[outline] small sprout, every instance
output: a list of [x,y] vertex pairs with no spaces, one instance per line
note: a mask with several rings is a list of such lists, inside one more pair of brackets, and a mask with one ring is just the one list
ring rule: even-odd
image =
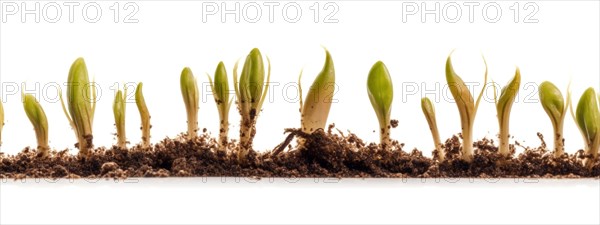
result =
[[217,67],[214,76],[214,83],[211,77],[207,75],[212,90],[219,114],[220,120],[219,141],[219,145],[221,150],[226,150],[228,142],[228,138],[229,124],[228,120],[229,118],[229,113],[232,101],[229,96],[229,88],[226,69],[223,62],[220,62]]
[[123,149],[127,149],[126,131],[125,127],[126,105],[126,96],[127,90],[126,85],[123,91],[119,90],[117,92],[113,104],[113,112],[115,121],[115,125],[117,129],[117,147]]
[[[321,71],[315,79],[312,84],[304,102],[301,101],[301,130],[306,133],[311,133],[319,129],[324,129],[332,103],[335,86],[335,72],[333,62],[330,53],[325,49],[326,56],[324,65]],[[301,88],[299,88],[299,94],[301,100],[303,98]],[[300,74],[299,81],[301,76]]]
[[143,83],[139,82],[137,86],[135,94],[135,99],[138,110],[140,114],[141,119],[142,141],[142,148],[148,148],[150,145],[150,127],[151,129],[150,120],[150,116],[149,111],[145,102],[142,89],[143,87]]
[[564,99],[560,91],[552,82],[545,81],[540,84],[539,89],[539,96],[541,104],[545,111],[548,115],[552,123],[553,128],[554,132],[554,157],[558,158],[559,157],[564,154],[564,141],[563,130],[564,120],[566,113],[566,108],[569,104],[569,99],[567,99],[567,104],[565,104]]
[[238,160],[243,163],[247,154],[250,150],[252,146],[252,142],[256,132],[255,124],[267,94],[268,90],[271,72],[271,66],[269,58],[267,56],[268,68],[268,74],[265,83],[265,70],[262,56],[260,52],[256,47],[247,55],[239,80],[238,79],[237,71],[238,63],[235,64],[233,77],[234,81],[234,87],[236,94],[238,109],[241,115],[240,138],[240,148],[238,152]]
[[443,161],[445,158],[445,152],[443,147],[441,141],[438,128],[437,125],[435,113],[435,109],[432,103],[429,98],[426,97],[421,99],[421,107],[426,119],[430,129],[437,154],[437,157],[439,161]]
[[474,121],[481,98],[487,84],[488,71],[486,62],[484,57],[484,63],[486,68],[484,78],[484,85],[476,101],[473,98],[464,82],[455,72],[453,68],[450,55],[446,63],[446,79],[450,90],[456,102],[460,115],[463,141],[462,148],[462,159],[467,162],[471,162],[473,158],[473,127]]
[[2,140],[1,142],[2,135],[2,131],[4,124],[4,110],[2,100],[0,100],[0,147],[2,144]]
[[180,83],[181,91],[185,105],[187,114],[188,133],[187,139],[191,140],[197,136],[198,124],[199,97],[199,93],[196,79],[193,74],[190,68],[186,67],[181,71]]
[[[500,96],[496,103],[497,114],[500,130],[499,140],[500,140],[499,152],[501,156],[508,157],[510,153],[509,146],[509,128],[510,112],[515,99],[519,90],[521,78],[520,71],[518,67],[512,80],[504,87],[501,89]],[[496,92],[494,88],[494,97],[496,101]]]
[[[587,158],[584,160],[584,164],[590,169],[594,162],[598,157],[598,153],[600,150],[600,110],[594,89],[589,87],[582,95],[577,106],[576,112],[574,115],[572,107],[570,108],[572,116],[573,116],[584,140],[585,146],[585,154],[593,159]],[[570,98],[570,91],[569,93],[567,98]]]
[[40,156],[46,157],[50,148],[48,142],[48,123],[46,115],[43,109],[39,103],[34,96],[30,94],[23,95],[23,103],[24,109],[28,118],[33,125],[37,140],[37,148]]
[[72,65],[69,72],[67,87],[67,96],[68,112],[61,94],[59,93],[63,110],[73,129],[78,140],[78,144],[76,146],[79,150],[81,155],[86,156],[90,155],[90,150],[93,146],[93,137],[92,130],[94,115],[96,104],[96,90],[92,83],[89,80],[87,68],[83,58],[78,58]]
[[393,87],[391,77],[386,66],[382,61],[377,61],[372,67],[369,73],[367,83],[367,90],[370,101],[378,119],[380,128],[380,143],[383,149],[388,149],[391,145],[390,135],[391,129],[391,108],[393,97]]

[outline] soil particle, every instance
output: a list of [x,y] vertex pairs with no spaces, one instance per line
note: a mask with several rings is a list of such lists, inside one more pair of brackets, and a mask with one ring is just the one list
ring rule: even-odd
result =
[[395,128],[399,125],[399,121],[395,119],[392,119],[390,122],[391,127],[394,128]]

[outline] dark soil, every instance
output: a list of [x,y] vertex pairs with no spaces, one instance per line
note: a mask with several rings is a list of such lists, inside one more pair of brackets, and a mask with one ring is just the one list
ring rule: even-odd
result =
[[[246,177],[348,177],[367,178],[371,177],[386,178],[411,177],[469,177],[490,178],[494,177],[567,178],[600,177],[600,161],[596,161],[591,169],[585,168],[582,163],[584,157],[581,150],[572,155],[565,154],[557,160],[547,151],[544,143],[538,148],[525,148],[525,152],[505,159],[499,156],[492,140],[483,139],[475,143],[475,157],[471,164],[460,159],[460,141],[458,135],[448,139],[445,144],[446,160],[439,162],[424,156],[417,148],[409,152],[403,150],[403,144],[393,140],[392,147],[388,150],[383,150],[376,144],[364,142],[352,133],[344,134],[331,125],[327,131],[319,130],[311,134],[302,133],[299,129],[288,129],[289,137],[274,150],[264,153],[250,152],[247,156],[247,163],[239,164],[235,152],[238,142],[229,143],[229,151],[218,151],[217,142],[206,133],[192,141],[185,141],[182,137],[174,139],[166,139],[149,149],[142,149],[139,145],[126,150],[113,147],[109,149],[101,148],[94,150],[90,156],[85,158],[62,151],[52,151],[48,157],[39,157],[36,151],[28,148],[14,156],[0,155],[0,178],[84,178],[108,177],[113,178],[140,177],[212,177],[223,176]],[[295,138],[298,144],[293,146],[289,143]]]

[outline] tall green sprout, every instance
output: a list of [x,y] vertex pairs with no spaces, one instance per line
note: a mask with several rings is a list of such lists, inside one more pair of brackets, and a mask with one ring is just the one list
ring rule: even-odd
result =
[[564,154],[564,138],[563,133],[564,119],[567,112],[567,108],[570,104],[570,98],[567,98],[567,103],[565,104],[563,96],[559,89],[555,85],[547,81],[543,81],[539,86],[539,97],[543,108],[548,115],[552,123],[553,128],[554,132],[554,157],[558,158],[559,157]]
[[80,154],[87,157],[90,153],[90,149],[93,148],[93,137],[92,130],[94,115],[96,104],[96,90],[93,83],[89,80],[87,68],[83,58],[77,58],[70,68],[67,85],[67,96],[68,112],[62,97],[62,93],[59,94],[63,110],[73,129],[78,140],[76,147],[79,148]]
[[137,86],[135,94],[135,99],[136,103],[140,116],[141,120],[142,140],[142,148],[148,148],[150,145],[150,131],[151,127],[150,120],[150,116],[149,111],[146,104],[145,99],[143,95],[143,83],[139,82]]
[[367,81],[367,88],[369,99],[375,112],[379,122],[380,132],[380,143],[383,149],[388,149],[391,145],[390,133],[391,131],[391,106],[393,99],[393,87],[391,77],[387,68],[382,61],[377,61],[372,67],[369,73]]
[[456,102],[457,107],[460,113],[463,142],[461,151],[463,160],[467,162],[471,162],[473,158],[473,125],[479,104],[487,83],[488,71],[486,62],[484,57],[484,63],[486,68],[484,78],[484,85],[476,101],[473,98],[463,80],[456,74],[452,65],[451,58],[449,55],[446,64],[446,79],[450,90]]
[[123,91],[119,90],[117,92],[113,104],[113,111],[116,129],[117,129],[117,147],[123,149],[127,149],[126,130],[125,126],[126,106],[126,100],[127,90],[126,85]]
[[[301,130],[306,133],[311,133],[319,129],[324,129],[330,110],[332,104],[335,87],[335,71],[333,61],[329,52],[325,50],[326,55],[325,62],[322,69],[313,82],[307,94],[305,102],[304,100],[303,102],[302,89],[300,85],[299,91],[301,114]],[[302,74],[302,72],[299,78],[299,86]]]
[[435,148],[437,151],[437,156],[439,161],[443,161],[445,158],[445,153],[444,149],[442,145],[436,120],[435,109],[432,103],[429,98],[426,97],[421,99],[421,107],[424,115],[426,119],[431,132]]
[[207,75],[209,80],[214,97],[217,108],[219,112],[220,121],[219,140],[219,145],[221,150],[225,150],[228,143],[229,119],[229,113],[230,109],[233,99],[229,97],[229,88],[226,69],[223,62],[220,62],[217,67],[214,76],[214,83],[211,77]]
[[50,148],[48,142],[48,123],[46,115],[43,109],[39,103],[34,96],[30,94],[25,94],[27,95],[23,95],[23,103],[24,109],[28,118],[32,124],[36,135],[37,143],[37,148],[40,156],[46,157],[48,154]]
[[239,80],[237,73],[238,63],[235,64],[233,77],[234,81],[234,87],[236,94],[238,109],[241,115],[240,134],[240,143],[238,151],[238,159],[241,163],[245,161],[246,156],[252,147],[252,142],[256,132],[255,125],[268,91],[271,72],[271,67],[269,58],[267,56],[268,68],[268,74],[265,81],[265,70],[262,56],[260,52],[257,48],[253,48],[246,58]]
[[[584,164],[589,168],[593,167],[593,162],[598,159],[598,154],[600,150],[600,111],[598,101],[594,89],[590,87],[581,95],[575,114],[573,112],[573,108],[570,106],[570,111],[583,137],[585,145],[585,152],[587,156],[592,157],[584,159]],[[569,91],[568,98],[571,96]]]
[[199,98],[199,93],[196,79],[193,74],[190,68],[186,67],[181,72],[180,82],[180,86],[183,99],[185,104],[187,115],[187,124],[188,126],[187,139],[191,140],[197,136],[198,124]]
[[499,99],[496,98],[496,92],[494,88],[494,97],[496,101],[497,116],[499,124],[500,132],[499,137],[500,143],[499,150],[499,154],[504,157],[509,156],[510,152],[509,147],[509,128],[510,112],[515,99],[518,93],[521,80],[520,71],[518,67],[513,78],[506,86],[502,88]]

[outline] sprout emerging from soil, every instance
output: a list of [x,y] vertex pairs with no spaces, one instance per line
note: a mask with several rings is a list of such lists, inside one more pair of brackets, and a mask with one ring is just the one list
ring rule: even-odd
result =
[[151,126],[150,121],[150,116],[143,94],[143,83],[140,82],[137,86],[135,94],[135,99],[138,110],[140,114],[141,119],[142,141],[142,148],[148,148],[150,145],[150,130]]
[[117,147],[123,149],[127,149],[126,131],[125,127],[126,105],[126,97],[127,89],[125,85],[124,91],[118,90],[115,97],[113,104],[113,112],[115,121],[115,125],[117,130]]
[[[319,129],[324,129],[330,110],[332,104],[332,100],[335,88],[335,71],[333,61],[329,51],[325,50],[326,55],[325,62],[321,71],[313,82],[307,94],[305,101],[300,100],[301,116],[301,130],[306,133],[311,133]],[[300,85],[299,92],[300,99],[302,99],[302,89]],[[302,74],[302,72],[299,78],[299,86]]]
[[62,93],[59,93],[63,110],[73,129],[78,140],[76,147],[79,148],[80,155],[87,156],[90,154],[90,150],[93,146],[93,136],[92,132],[94,115],[96,104],[96,89],[90,81],[88,75],[87,67],[83,58],[78,58],[72,65],[69,72],[67,87],[67,96],[68,112],[62,97]]
[[267,56],[268,68],[268,75],[265,83],[265,70],[262,56],[260,52],[257,48],[253,48],[246,58],[239,80],[238,79],[237,71],[238,63],[235,64],[233,77],[234,81],[234,87],[236,94],[238,109],[241,115],[240,136],[240,147],[238,151],[238,159],[240,162],[244,162],[247,154],[250,150],[252,146],[252,142],[256,132],[255,125],[260,112],[268,90],[271,72],[271,67],[269,58]]
[[219,145],[222,151],[226,149],[228,143],[229,119],[229,113],[230,109],[233,99],[229,97],[229,88],[226,69],[223,62],[220,62],[217,67],[214,76],[214,83],[209,75],[207,75],[209,80],[214,97],[217,108],[219,112],[220,121],[219,140]]
[[369,73],[367,83],[367,88],[369,99],[378,119],[380,128],[380,143],[383,149],[388,149],[391,145],[390,135],[391,127],[390,121],[391,111],[391,106],[393,99],[393,87],[391,77],[386,66],[382,61],[377,61],[372,67]]
[[499,99],[496,98],[496,91],[494,88],[494,98],[496,101],[497,116],[500,130],[499,141],[500,139],[499,154],[505,157],[509,156],[510,152],[509,147],[509,128],[510,112],[515,99],[519,90],[521,78],[520,71],[518,67],[512,80],[505,86],[501,90]]
[[4,110],[2,100],[0,100],[0,147],[2,144],[2,131],[4,124]]
[[567,104],[565,104],[564,99],[560,91],[552,82],[545,81],[540,84],[539,89],[539,96],[541,104],[545,111],[548,115],[552,123],[553,128],[554,132],[554,157],[558,158],[559,157],[564,154],[564,142],[563,131],[564,119],[566,114],[566,110],[569,104],[570,98],[567,98]]
[[28,118],[32,124],[36,135],[37,143],[37,148],[40,156],[46,157],[50,148],[48,142],[48,123],[46,115],[43,109],[39,103],[32,94],[28,94],[23,96],[23,103],[24,109]]
[[[583,137],[585,145],[585,150],[586,156],[591,157],[584,160],[585,165],[590,168],[593,166],[593,161],[598,158],[598,153],[600,150],[600,110],[594,89],[589,87],[582,95],[577,106],[576,112],[573,116],[573,110],[571,106],[571,113],[574,118]],[[567,97],[570,98],[570,92]]]
[[181,91],[183,99],[185,104],[187,115],[187,120],[188,128],[187,139],[191,140],[197,136],[198,124],[199,97],[199,93],[196,79],[193,74],[190,68],[186,67],[181,71],[180,83]]
[[441,142],[439,133],[437,125],[435,113],[435,109],[432,103],[429,98],[426,97],[421,99],[421,107],[426,119],[430,129],[435,147],[437,151],[437,156],[439,161],[443,161],[445,158],[445,154],[443,146]]
[[446,79],[450,90],[456,102],[456,104],[460,114],[463,142],[461,151],[463,160],[467,162],[471,162],[473,158],[473,127],[474,121],[479,104],[487,83],[488,72],[487,65],[485,58],[483,59],[486,68],[484,78],[484,85],[476,101],[473,98],[464,82],[455,72],[453,68],[450,55],[446,63]]

